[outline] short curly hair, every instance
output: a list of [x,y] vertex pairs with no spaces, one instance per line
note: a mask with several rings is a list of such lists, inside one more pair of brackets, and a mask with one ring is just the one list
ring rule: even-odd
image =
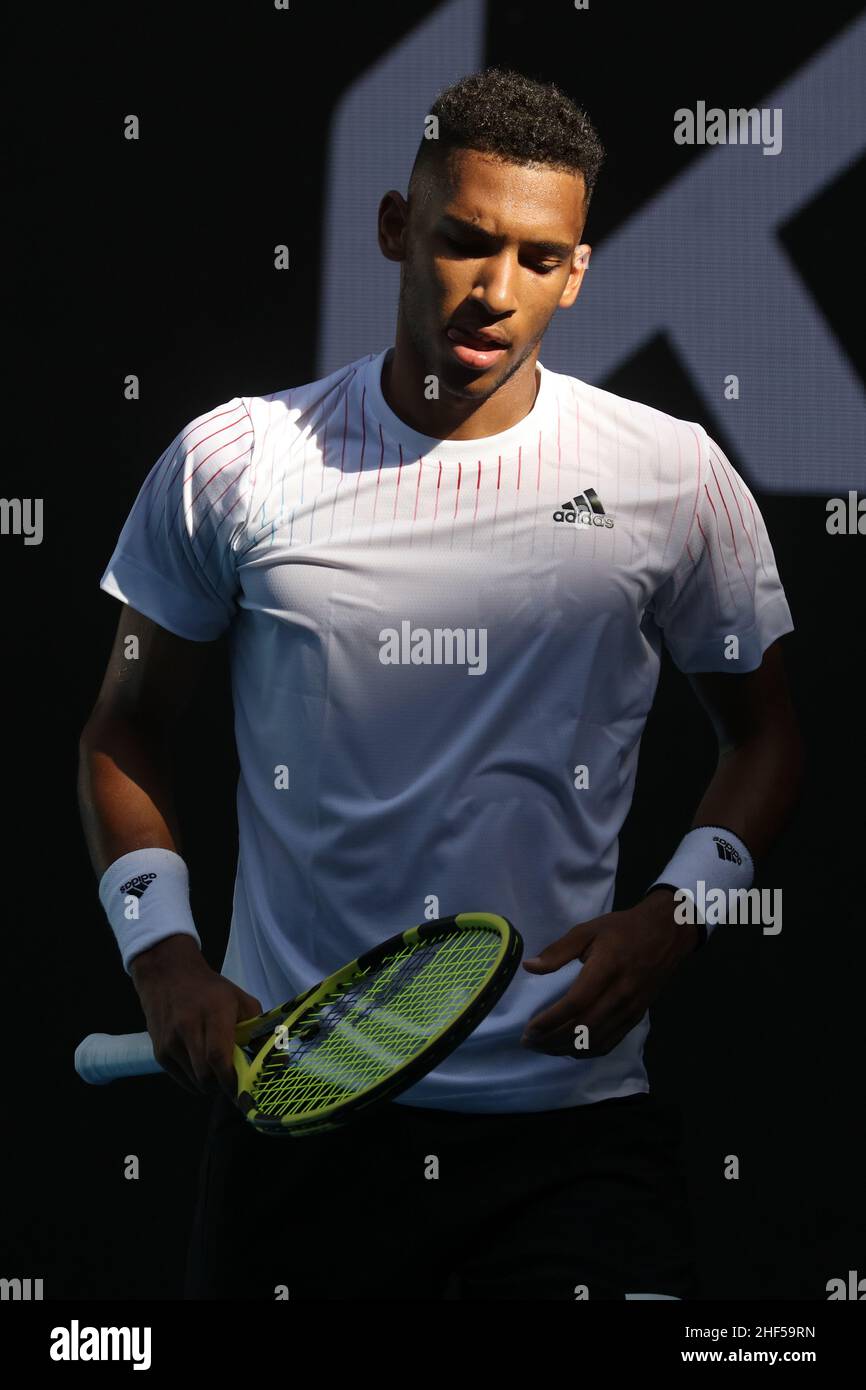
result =
[[547,165],[559,170],[582,174],[586,191],[584,211],[588,208],[605,156],[604,148],[588,116],[553,83],[543,84],[515,71],[493,67],[464,77],[441,92],[428,113],[438,119],[438,138],[421,138],[410,175],[409,196],[419,188],[433,168],[441,168],[453,150],[470,149],[520,164]]

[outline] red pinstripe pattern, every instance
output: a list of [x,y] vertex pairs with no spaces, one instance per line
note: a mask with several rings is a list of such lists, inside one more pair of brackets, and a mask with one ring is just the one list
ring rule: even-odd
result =
[[[344,396],[343,427],[340,460],[340,476],[334,491],[331,512],[331,520],[329,532],[329,539],[333,534],[333,530],[336,506],[344,476],[345,453],[348,430],[348,408],[349,394],[347,390]],[[324,469],[323,471],[323,487],[324,485]]]
[[[698,513],[695,519],[702,538],[704,543],[704,549],[709,561],[709,571],[711,576],[716,599],[716,607],[721,615],[721,604],[720,602],[713,558],[708,539],[701,524],[700,516]],[[689,550],[690,557],[695,568],[695,563]]]
[[[266,427],[258,448],[254,450],[251,462],[250,495],[251,507],[255,497],[255,493],[258,467],[261,460],[266,454],[267,446],[271,431],[273,419],[273,413],[269,411]],[[272,402],[276,392],[265,397],[267,401]],[[289,411],[291,407],[291,393],[289,393]]]
[[[305,501],[306,463],[306,436],[316,434],[323,421],[323,448],[326,443],[328,418],[337,408],[332,403],[333,393],[348,392],[359,368],[354,365],[351,372],[334,383],[322,399],[316,401],[316,414],[305,415],[301,410],[298,419],[292,421],[291,398],[300,388],[285,392],[276,392],[262,399],[272,400],[276,397],[287,396],[289,409],[283,412],[283,434],[295,424],[301,430],[304,449],[304,460],[301,475],[300,495],[295,505],[303,505]],[[288,462],[298,441],[295,437],[284,451],[279,451],[275,442],[269,451],[271,468],[269,485],[263,496],[255,499],[256,512],[260,517],[256,528],[252,528],[247,550],[262,533],[275,526],[275,515],[266,511],[266,505],[270,500],[276,487],[283,488],[285,484]],[[325,455],[320,452],[319,497],[325,489]],[[274,475],[275,461],[279,459],[283,465],[280,476],[275,482]]]
[[400,484],[403,465],[403,450],[402,443],[399,447],[399,460],[394,500],[394,507],[392,515],[392,520],[396,519]]
[[[302,480],[306,467],[307,437],[304,433],[302,447]],[[289,544],[291,545],[293,541],[294,531],[294,524],[296,511],[293,507],[290,519]]]
[[580,416],[580,404],[578,391],[576,382],[572,382],[572,397],[575,413],[575,462],[576,468],[579,474],[581,463],[581,450],[580,431],[581,427]]
[[677,453],[677,485],[674,505],[662,554],[662,565],[665,561],[676,515],[679,505],[682,481],[682,455],[679,431],[674,431]]
[[744,492],[743,487],[738,478],[737,485],[740,492],[747,502],[751,513],[758,547],[758,553],[762,569],[766,569],[763,557],[760,540],[760,528],[758,527],[753,504],[751,497],[748,492]]
[[377,506],[380,493],[381,476],[385,450],[384,447],[384,437],[382,429],[380,424],[379,428],[380,444],[380,455],[377,473],[376,490],[374,498],[373,512],[371,526],[371,535],[375,523]]
[[[734,601],[733,589],[728,572],[723,543],[721,537],[719,526],[719,517],[708,488],[705,482],[704,489],[707,500],[713,513],[715,524],[718,547],[723,572],[730,591],[732,602]],[[711,559],[712,557],[709,547],[709,543],[707,543],[707,549]],[[697,518],[700,526],[700,517]]]
[[302,459],[301,488],[301,500],[303,503],[307,456],[306,449],[306,435],[305,440]]
[[[167,614],[189,576],[188,623],[197,626],[193,600],[202,604],[202,629],[216,629],[241,587],[251,608],[265,595],[264,612],[274,611],[290,575],[300,580],[302,571],[276,572],[288,561],[327,565],[330,546],[352,535],[353,563],[370,578],[382,561],[382,547],[423,545],[454,550],[453,584],[474,562],[456,550],[500,550],[508,536],[513,575],[530,573],[529,557],[553,570],[564,618],[598,611],[654,613],[678,662],[686,668],[699,652],[712,656],[727,631],[755,624],[760,637],[779,627],[778,583],[771,553],[761,554],[767,533],[747,485],[704,429],[566,376],[541,376],[545,394],[529,427],[520,422],[492,440],[432,442],[395,418],[366,368],[376,354],[319,382],[261,397],[238,398],[192,421],[162,455],[146,481],[143,506],[127,537],[127,568],[118,574],[133,594],[150,568],[155,593],[162,559],[162,602]],[[584,514],[585,525],[559,525],[552,520],[570,486],[576,496],[593,483],[606,519]],[[536,488],[523,484],[523,452],[535,440]],[[379,438],[378,467],[366,468],[367,435]],[[419,579],[435,569],[413,563]],[[756,596],[767,621],[755,621]],[[313,555],[287,553],[310,545]],[[566,637],[551,626],[551,640]]]
[[435,503],[433,521],[431,528],[431,543],[433,531],[438,514],[439,497],[441,486],[443,462],[439,460],[439,469],[436,486]]
[[[620,493],[620,441],[618,419],[618,410],[617,401],[612,401],[612,411],[615,445],[617,500],[618,507]],[[598,532],[593,527],[593,559],[597,556]],[[612,535],[612,558],[615,558],[616,536],[615,531]]]
[[538,517],[538,495],[540,491],[541,468],[542,446],[542,431],[539,429],[537,440],[537,464],[536,487],[536,501],[533,516],[533,526],[530,547],[530,555],[534,554],[534,549],[537,529]]
[[[688,425],[695,444],[696,483],[692,512],[680,557],[699,570],[692,537],[699,533],[705,553],[704,562],[719,605],[722,576],[734,601],[735,589],[725,550],[730,545],[743,583],[752,587],[742,553],[742,536],[756,558],[755,540],[761,535],[750,496],[720,449],[704,452],[701,428],[666,417],[670,440],[662,439],[657,411],[638,423],[645,437],[651,433],[654,454],[638,452],[628,468],[630,508],[645,521],[639,528],[629,526],[627,514],[616,517],[624,503],[624,414],[632,404],[613,397],[606,401],[581,382],[566,377],[571,392],[568,419],[571,437],[565,440],[561,390],[549,398],[556,411],[555,435],[556,503],[561,503],[563,450],[568,447],[574,493],[588,486],[584,445],[587,426],[585,393],[595,406],[595,483],[608,513],[620,522],[617,529],[592,528],[592,553],[616,564],[617,542],[630,548],[629,568],[634,566],[636,546],[640,542],[647,568],[658,564],[658,547],[654,540],[664,495],[661,486],[666,460],[676,460],[665,524],[662,566],[667,568],[667,556],[685,498],[682,488],[684,467],[681,425]],[[161,493],[182,481],[180,503],[187,487],[180,443],[196,450],[189,479],[206,478],[184,509],[186,522],[193,513],[199,529],[219,510],[221,519],[238,512],[245,475],[249,484],[248,499],[255,501],[259,468],[267,452],[273,481],[261,507],[261,519],[273,525],[265,505],[275,486],[285,490],[288,464],[295,442],[291,439],[277,451],[273,430],[275,411],[265,411],[261,441],[256,445],[249,408],[243,401],[212,412],[192,424],[151,479],[150,512]],[[359,368],[357,364],[316,402],[317,421],[305,421],[304,437],[314,438],[321,499],[326,492],[330,501],[330,536],[337,524],[336,512],[351,447],[360,452],[351,510],[352,528],[357,517],[361,484],[366,470],[367,413],[369,398],[365,379],[350,404],[350,385]],[[495,545],[500,497],[519,498],[523,488],[523,442],[515,442],[515,454],[503,470],[503,454],[497,455],[495,476],[489,476],[493,509],[491,545]],[[431,541],[444,497],[443,474],[449,463],[455,466],[451,535],[453,545],[460,508],[464,461],[453,450],[447,463],[439,458],[431,526]],[[377,421],[380,449],[372,507],[371,540],[374,533],[380,498],[391,488],[383,426]],[[392,537],[399,519],[402,472],[410,463],[404,443],[397,440],[390,521]],[[530,552],[534,550],[542,507],[543,428],[536,432],[536,483]],[[484,494],[484,459],[476,458],[469,548],[474,548]],[[424,519],[424,455],[412,455],[412,464],[417,464],[410,517],[413,525]],[[332,391],[343,394],[338,479],[327,481],[329,436],[334,454],[335,417],[339,404]],[[258,400],[282,405],[286,430],[301,429],[299,417],[291,412],[291,393],[285,391]],[[602,476],[600,446],[602,424],[606,418],[614,435],[607,453],[610,463]],[[520,511],[516,505],[510,509],[512,548],[516,544]],[[644,486],[644,466],[651,457],[655,494]],[[574,528],[572,547],[574,552],[590,538]],[[311,508],[309,541],[316,541],[315,507]],[[293,536],[294,511],[299,502],[284,501],[292,519],[288,535]],[[305,447],[300,477],[301,506],[307,461]],[[705,521],[710,511],[714,520],[711,531]],[[617,476],[611,498],[611,472]],[[551,532],[549,544],[556,544],[556,533]],[[217,534],[208,537],[212,548]]]
[[[191,499],[188,510],[184,516],[185,521],[192,515],[198,499],[207,493],[216,479],[228,468],[241,459],[248,457],[249,450],[243,450],[232,458],[224,463],[200,486],[198,491]],[[237,478],[229,478],[222,491],[215,496],[211,495],[208,509],[200,516],[201,521],[213,510],[214,505],[237,480]],[[199,468],[215,454],[211,454],[194,468],[190,475],[190,479],[197,473]],[[180,502],[180,509],[183,509],[183,489],[181,489]],[[248,463],[241,471],[240,477],[248,470]],[[232,444],[238,441],[232,440]]]
[[[637,496],[635,507],[638,514],[642,514],[641,491],[642,471],[640,457],[638,456],[636,468],[634,470],[634,476],[636,480]],[[629,554],[628,564],[633,566],[637,532],[636,528],[631,528],[631,544]],[[618,493],[617,500],[617,511],[619,511],[620,498]]]
[[[202,467],[218,454],[226,447],[231,447],[244,437],[252,438],[253,432],[250,428],[230,440],[226,441],[197,462],[191,473],[185,481],[191,481]],[[220,475],[229,464],[238,458],[247,456],[251,450],[247,448],[230,461],[221,465],[219,469],[201,486],[194,500],[205,492],[214,478]]]
[[752,550],[753,557],[757,559],[755,548],[745,522],[740,504],[728,471],[727,461],[722,459],[711,450],[711,457],[715,457],[716,460],[722,468],[729,485],[730,489],[738,510],[743,532]]
[[[571,393],[575,414],[574,490],[576,494],[580,488],[580,482],[582,466],[580,447],[580,410],[577,381],[572,380]],[[579,542],[576,527],[572,539],[572,554],[576,552]]]
[[[702,450],[699,437],[690,426],[691,433],[695,442],[697,458],[695,493],[695,499],[687,533],[687,543],[694,525],[700,498],[700,493],[702,466]],[[678,483],[676,492],[675,501],[664,552],[666,554],[682,492],[681,484],[680,453],[678,446]],[[674,568],[678,570],[683,551],[680,556]],[[687,548],[687,544],[683,548],[684,552]]]
[[344,472],[344,466],[346,445],[348,429],[348,399],[349,393],[347,390],[344,400],[344,418],[340,462],[340,474],[342,479]]
[[[209,544],[202,558],[202,563],[206,565],[218,535],[219,527],[226,516],[228,516],[244,501],[244,497],[238,496],[232,503],[231,507],[223,513],[217,526],[213,530]],[[212,511],[215,504],[231,489],[234,480],[230,480],[218,497],[213,500],[207,512]]]
[[732,519],[719,483],[717,475],[711,461],[710,465],[716,487],[726,515],[731,536],[735,557],[741,573],[745,579],[745,574],[740,559],[734,531]]
[[[415,501],[413,513],[413,522],[417,520],[418,508],[418,503],[423,471],[423,457],[419,457],[418,461],[419,465],[418,476],[416,486]],[[411,536],[410,541],[411,544]]]
[[352,523],[350,530],[350,536],[353,529],[357,504],[358,492],[363,471],[366,442],[366,382],[362,389],[360,408],[361,445],[359,467],[357,472],[355,492],[353,500]]
[[[146,517],[148,524],[159,499],[164,481],[168,484],[168,491],[179,476],[183,474],[187,455],[219,434],[235,427],[238,422],[236,409],[213,412],[192,424],[177,442],[177,448],[167,467],[163,471],[155,492],[149,501]],[[207,435],[192,445],[186,444],[194,432],[227,415],[231,415],[235,417],[227,424]],[[160,470],[155,470],[146,481],[143,488],[144,496],[156,482]],[[173,466],[180,457],[180,466],[172,472]],[[241,401],[240,405],[249,420],[249,414]],[[168,461],[168,450],[163,457]],[[252,437],[252,427],[249,432]]]

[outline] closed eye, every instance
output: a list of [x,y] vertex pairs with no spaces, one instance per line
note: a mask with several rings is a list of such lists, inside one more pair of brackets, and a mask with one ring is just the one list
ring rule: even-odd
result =
[[[482,258],[484,254],[483,249],[477,245],[465,242],[442,232],[440,237],[451,247],[466,256]],[[560,267],[562,261],[556,261],[552,263],[547,262],[530,267],[541,275],[548,275]]]

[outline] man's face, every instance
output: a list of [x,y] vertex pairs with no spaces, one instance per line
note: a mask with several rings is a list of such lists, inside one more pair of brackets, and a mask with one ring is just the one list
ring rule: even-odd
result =
[[[455,152],[449,162],[450,178],[445,172],[427,183],[422,201],[409,204],[408,224],[401,245],[401,318],[426,372],[437,376],[442,392],[481,402],[502,386],[519,368],[540,341],[555,310],[575,301],[591,249],[577,244],[583,226],[585,187],[581,176],[544,167],[531,169],[468,150]],[[485,329],[503,342],[472,336]]]

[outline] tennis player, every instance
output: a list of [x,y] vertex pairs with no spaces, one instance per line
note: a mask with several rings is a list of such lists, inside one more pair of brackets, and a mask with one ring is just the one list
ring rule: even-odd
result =
[[[460,80],[437,98],[404,196],[390,190],[379,205],[378,245],[401,269],[395,341],[315,381],[262,396],[233,397],[185,424],[153,466],[125,523],[100,585],[124,604],[101,693],[82,735],[81,808],[100,895],[139,996],[158,1059],[181,1086],[214,1095],[185,1284],[188,1298],[557,1299],[689,1298],[698,1292],[678,1132],[679,1110],[651,1097],[643,1056],[651,1004],[683,960],[717,929],[709,913],[688,917],[689,894],[744,890],[796,801],[801,750],[778,647],[793,625],[764,523],[747,486],[705,428],[543,367],[538,354],[552,315],[575,304],[591,258],[583,228],[605,151],[588,118],[555,87],[495,68]],[[330,1135],[282,1142],[257,1135],[232,1105],[234,1023],[285,1000],[399,929],[462,910],[494,910],[519,927],[527,956],[501,1002],[454,1055],[380,1112]],[[165,738],[196,691],[212,642],[228,633],[237,749],[239,854],[228,943],[219,973],[204,960],[191,910]],[[632,800],[640,739],[656,691],[663,642],[709,712],[719,735],[719,765],[698,806],[681,806],[684,836],[640,902],[612,912],[620,830]],[[339,1261],[347,1217],[354,1230],[350,1277]],[[659,797],[677,795],[676,759]],[[356,1239],[366,1227],[361,1283]]]

